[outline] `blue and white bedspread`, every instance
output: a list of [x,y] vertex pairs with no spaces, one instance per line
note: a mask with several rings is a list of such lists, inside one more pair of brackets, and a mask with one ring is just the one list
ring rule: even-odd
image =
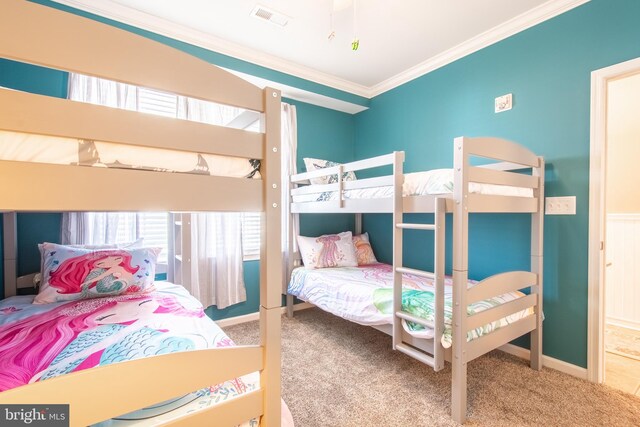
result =
[[[288,288],[289,293],[326,311],[343,318],[364,325],[375,325],[392,324],[393,315],[393,275],[392,266],[385,264],[374,264],[356,267],[349,267],[314,269],[298,268],[293,271]],[[434,280],[410,274],[403,274],[403,289],[402,304],[403,310],[432,323],[435,321],[434,298]],[[533,314],[533,309],[529,308],[468,332],[467,341],[471,340]],[[452,338],[452,279],[448,276],[445,280],[445,330],[441,342],[445,348],[451,347]],[[468,314],[471,315],[524,296],[522,292],[510,292],[502,295],[468,305]],[[402,322],[408,333],[419,338],[434,339],[434,330],[411,322]],[[469,280],[468,287],[474,286],[477,282]]]
[[[26,384],[94,367],[151,356],[183,351],[231,346],[234,344],[219,327],[204,314],[202,305],[181,286],[163,282],[156,282],[157,291],[145,294],[126,295],[47,304],[32,304],[34,296],[17,296],[0,301],[0,392]],[[257,373],[239,377],[105,422],[100,426],[114,426],[127,425],[146,426],[155,425],[232,398],[257,388],[259,381]],[[118,399],[118,395],[96,397],[96,405],[102,398]],[[258,426],[257,419],[242,425]]]

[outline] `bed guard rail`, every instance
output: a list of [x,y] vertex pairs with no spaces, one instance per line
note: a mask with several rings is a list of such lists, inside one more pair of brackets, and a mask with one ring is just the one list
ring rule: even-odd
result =
[[[299,196],[309,194],[315,194],[327,192],[338,192],[339,195],[338,200],[332,201],[340,208],[344,206],[344,190],[359,189],[394,185],[395,179],[394,175],[388,175],[369,178],[364,178],[353,181],[345,181],[344,178],[346,173],[366,170],[386,166],[392,166],[398,157],[402,163],[405,155],[403,151],[397,151],[392,153],[367,159],[347,163],[290,176],[290,181],[292,184],[291,196]],[[311,184],[312,179],[325,178],[328,184]],[[403,180],[402,173],[400,170],[400,176]]]
[[[3,405],[12,404],[69,404],[71,426],[86,426],[198,390],[229,379],[264,369],[264,348],[257,346],[239,346],[235,347],[178,352],[128,361],[76,372],[8,390],[0,393],[0,401]],[[208,425],[213,418],[217,425],[235,425],[264,414],[263,402],[266,390],[260,388],[226,402],[193,412],[185,417],[173,421],[171,425]],[[118,395],[119,399],[106,399],[97,406],[94,398],[99,395],[112,396]],[[147,383],[144,393],[139,392],[141,383]],[[176,366],[184,369],[167,369]]]

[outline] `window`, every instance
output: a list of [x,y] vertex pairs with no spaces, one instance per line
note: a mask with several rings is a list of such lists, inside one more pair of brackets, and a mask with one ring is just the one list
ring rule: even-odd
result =
[[116,243],[121,243],[133,241],[139,238],[144,238],[144,246],[162,247],[162,251],[158,257],[158,264],[167,264],[168,256],[168,225],[169,215],[164,212],[145,212],[143,213],[116,213],[117,219]]
[[[242,129],[259,133],[261,126],[261,114],[253,111],[196,100],[157,90],[118,83],[109,80],[75,74],[71,74],[69,96],[73,100],[126,109],[173,118],[185,118],[190,120]],[[143,236],[146,244],[164,248],[157,263],[167,264],[168,244],[169,214],[156,212],[154,213],[122,213],[117,223],[125,225],[118,227],[117,242],[126,242]],[[242,231],[243,255],[245,260],[259,259],[260,249],[260,213],[243,213]]]
[[242,213],[242,239],[244,260],[257,260],[260,256],[260,249],[261,217],[260,213],[251,213]]

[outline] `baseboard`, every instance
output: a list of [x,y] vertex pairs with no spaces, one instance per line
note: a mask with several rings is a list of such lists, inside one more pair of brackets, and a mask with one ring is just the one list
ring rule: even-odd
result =
[[[256,312],[245,315],[239,316],[218,320],[216,322],[221,328],[228,327],[234,325],[245,323],[253,321],[259,320],[259,312]],[[314,307],[311,303],[305,302],[304,303],[294,304],[294,311],[298,311]],[[286,311],[286,307],[282,307],[280,311],[284,314]]]
[[[543,366],[568,374],[581,379],[587,380],[587,369],[544,355],[542,359],[543,363]],[[498,349],[504,352],[530,361],[530,350],[511,344],[506,344],[498,348]]]
[[636,331],[640,331],[640,322],[635,321],[631,321],[612,317],[607,317],[606,320],[606,324],[633,330]]

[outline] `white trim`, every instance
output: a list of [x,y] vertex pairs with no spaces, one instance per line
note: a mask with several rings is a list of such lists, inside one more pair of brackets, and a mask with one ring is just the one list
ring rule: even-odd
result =
[[636,322],[623,319],[619,319],[611,316],[606,316],[606,321],[605,319],[606,324],[636,331],[640,332],[640,322]]
[[[543,362],[543,366],[562,372],[575,377],[586,380],[587,378],[587,369],[569,363],[549,356],[543,355],[542,360]],[[498,348],[498,349],[504,352],[526,360],[530,360],[530,350],[511,344],[506,344]]]
[[462,43],[371,87],[359,84],[291,62],[275,56],[220,39],[212,35],[177,24],[108,0],[52,0],[58,3],[114,20],[210,50],[313,82],[367,98],[372,98],[502,40],[590,1],[591,0],[550,0],[543,4]]
[[[250,322],[259,320],[260,312],[250,313],[250,314],[232,317],[215,321],[217,325],[223,328],[231,326]],[[305,302],[304,303],[294,304],[294,311],[298,311],[307,309],[315,307],[311,303]],[[287,307],[281,307],[282,314],[286,313]]]
[[607,85],[608,81],[640,72],[640,58],[638,58],[592,72],[591,83],[591,115],[589,198],[589,232],[588,255],[588,340],[587,355],[588,377],[590,381],[600,383],[604,382],[604,276],[605,250],[604,245],[606,233],[605,223],[606,203],[604,187],[606,172],[606,131]]
[[638,221],[640,218],[640,213],[607,213],[606,215],[607,219],[609,219],[619,221]]

